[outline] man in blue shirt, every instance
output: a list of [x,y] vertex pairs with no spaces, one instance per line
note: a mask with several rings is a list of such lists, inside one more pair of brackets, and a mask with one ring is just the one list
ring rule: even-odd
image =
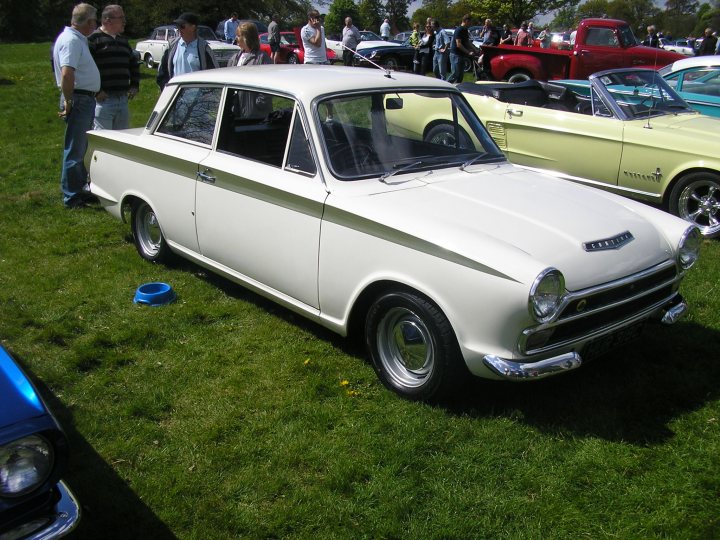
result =
[[79,3],[72,11],[71,26],[65,28],[55,41],[53,48],[53,63],[56,81],[61,93],[61,111],[58,115],[66,121],[61,181],[64,204],[66,208],[82,208],[91,197],[87,189],[87,171],[84,165],[84,155],[87,148],[87,131],[92,129],[95,109],[95,95],[100,90],[101,82],[100,74],[89,49],[87,38],[97,27],[97,9],[86,3]]
[[435,38],[433,62],[433,71],[436,77],[442,80],[446,80],[446,71],[449,55],[451,38],[441,27],[439,21],[435,20],[432,23],[435,34]]
[[237,29],[239,25],[238,15],[235,11],[231,15],[230,19],[226,20],[224,24],[224,34],[225,40],[229,43],[233,43],[235,39]]
[[173,76],[207,69],[211,69],[219,67],[212,51],[207,42],[198,36],[197,29],[199,21],[197,16],[191,13],[182,13],[175,22],[180,36],[171,41],[164,53],[158,69],[156,81],[162,90]]

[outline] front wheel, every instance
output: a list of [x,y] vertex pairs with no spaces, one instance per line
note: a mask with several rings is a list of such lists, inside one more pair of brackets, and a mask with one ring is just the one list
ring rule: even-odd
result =
[[140,256],[146,260],[153,262],[163,262],[169,260],[171,253],[161,229],[159,221],[154,211],[145,201],[140,200],[133,203],[131,214],[131,225],[135,246]]
[[457,390],[464,377],[469,378],[454,332],[449,322],[439,308],[424,298],[410,292],[394,291],[383,294],[374,301],[367,314],[365,326],[365,339],[367,349],[376,373],[385,386],[403,397],[414,400],[430,400],[448,395],[450,390]]
[[298,64],[299,62],[297,55],[290,53],[287,57],[287,63],[290,64]]
[[146,54],[144,60],[146,67],[150,69],[154,69],[154,60],[151,54],[147,53],[149,54]]
[[720,236],[720,175],[710,172],[696,172],[687,175],[680,179],[671,191],[669,202],[669,209],[671,213],[691,222],[698,226],[703,236],[707,238],[714,238]]
[[394,56],[390,56],[385,60],[385,64],[386,69],[393,71],[397,71],[399,69],[400,65],[398,58]]
[[468,135],[462,128],[458,127],[457,137],[452,125],[446,123],[442,123],[434,126],[428,130],[424,138],[424,142],[463,149],[474,149],[471,139]]

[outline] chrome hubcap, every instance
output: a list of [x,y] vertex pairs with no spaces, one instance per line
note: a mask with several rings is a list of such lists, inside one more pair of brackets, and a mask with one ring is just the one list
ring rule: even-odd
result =
[[402,308],[393,308],[387,312],[380,322],[377,334],[377,346],[380,359],[388,374],[399,386],[410,387],[417,387],[423,385],[433,370],[435,354],[433,342],[430,333],[421,318],[408,309]]
[[690,184],[683,190],[680,196],[678,208],[680,217],[693,222],[700,228],[703,235],[715,234],[720,228],[720,203],[718,185],[711,181],[698,181]]
[[162,233],[157,218],[153,211],[146,207],[141,212],[139,227],[139,240],[143,248],[150,256],[154,256],[159,252],[162,238]]

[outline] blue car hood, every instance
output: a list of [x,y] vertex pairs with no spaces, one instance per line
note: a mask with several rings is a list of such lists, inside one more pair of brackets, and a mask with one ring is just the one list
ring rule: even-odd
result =
[[0,346],[0,429],[28,419],[44,415],[46,411],[43,404],[30,381],[6,351]]

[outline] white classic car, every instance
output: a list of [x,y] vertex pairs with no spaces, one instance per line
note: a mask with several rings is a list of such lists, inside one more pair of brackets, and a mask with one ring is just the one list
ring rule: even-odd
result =
[[[169,45],[169,41],[178,36],[177,26],[173,25],[166,25],[155,28],[148,39],[137,42],[135,50],[139,55],[141,60],[147,67],[151,69],[159,65],[163,54]],[[229,59],[241,49],[235,44],[229,44],[219,39],[209,26],[198,25],[198,36],[207,41],[217,61],[220,66],[226,66]]]
[[[637,334],[650,320],[672,323],[688,308],[679,292],[680,282],[697,257],[701,238],[695,225],[632,200],[521,169],[508,163],[461,93],[449,83],[415,75],[345,67],[272,65],[210,70],[175,77],[164,89],[144,129],[90,131],[86,160],[93,192],[112,215],[130,222],[138,254],[151,262],[178,254],[268,297],[342,335],[358,332],[364,339],[375,370],[385,386],[410,399],[433,399],[455,390],[471,374],[485,378],[513,380],[542,377],[570,370]],[[445,112],[430,125],[420,126],[417,119],[429,110]]]

